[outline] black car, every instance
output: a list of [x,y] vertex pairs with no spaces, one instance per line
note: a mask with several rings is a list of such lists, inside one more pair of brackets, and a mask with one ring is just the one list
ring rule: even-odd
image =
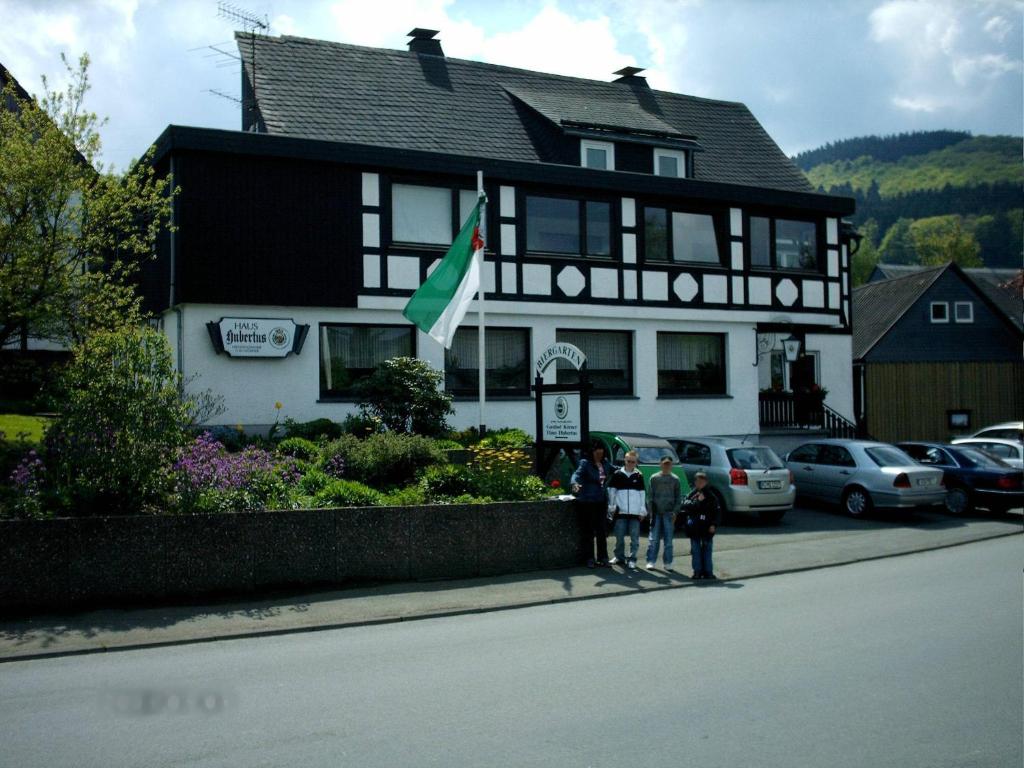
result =
[[962,514],[970,511],[976,506],[999,512],[1024,505],[1024,488],[1022,484],[1022,472],[997,458],[970,446],[923,442],[903,442],[896,445],[921,464],[944,470],[944,483],[947,489],[945,507],[951,513]]

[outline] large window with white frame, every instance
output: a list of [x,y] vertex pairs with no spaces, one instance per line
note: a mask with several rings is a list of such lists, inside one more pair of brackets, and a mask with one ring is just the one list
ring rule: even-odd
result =
[[612,253],[612,206],[609,202],[533,195],[526,195],[526,250],[530,253],[545,253],[602,257],[610,257]]
[[415,338],[413,325],[320,324],[320,398],[352,398],[355,383],[370,376],[381,363],[395,357],[415,357]]
[[749,223],[750,253],[752,267],[759,268],[810,271],[819,271],[818,244],[818,227],[817,222],[755,216],[751,216]]
[[721,334],[657,332],[658,390],[659,395],[724,395],[726,390],[725,336]]
[[[555,341],[573,344],[583,352],[587,359],[587,371],[594,395],[633,395],[632,333],[624,331],[610,331],[557,329]],[[560,384],[576,383],[579,379],[578,371],[567,361],[558,360],[556,364],[556,381]]]
[[391,185],[391,238],[392,242],[422,245],[449,246],[477,202],[478,195],[476,190],[395,183]]
[[654,174],[660,176],[682,178],[686,177],[686,155],[684,151],[659,148],[654,148]]
[[667,262],[720,264],[722,257],[720,245],[719,228],[723,225],[714,214],[703,212],[683,211],[653,206],[643,206],[643,251],[645,262]]
[[[524,328],[486,327],[484,336],[485,352],[485,383],[487,396],[527,396],[530,391],[530,329]],[[479,346],[478,329],[474,327],[460,326],[456,331],[451,348],[445,352],[445,389],[454,395],[477,396],[479,389]]]
[[581,157],[580,166],[600,170],[615,170],[615,143],[584,139],[580,141]]

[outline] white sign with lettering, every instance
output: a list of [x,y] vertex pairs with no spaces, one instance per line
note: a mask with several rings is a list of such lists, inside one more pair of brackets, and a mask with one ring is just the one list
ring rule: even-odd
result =
[[542,440],[557,442],[579,442],[583,440],[581,425],[581,394],[568,392],[566,393],[542,393]]
[[586,360],[585,354],[577,347],[571,344],[562,342],[556,342],[541,352],[536,361],[536,375],[542,375],[552,361],[560,358],[566,360],[578,370],[582,367]]
[[294,321],[290,319],[252,318],[240,318],[224,317],[219,322],[219,333],[223,351],[233,357],[284,357],[293,350],[297,327]]

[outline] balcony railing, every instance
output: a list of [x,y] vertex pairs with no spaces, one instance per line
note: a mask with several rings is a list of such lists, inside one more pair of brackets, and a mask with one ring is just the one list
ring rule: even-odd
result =
[[824,404],[822,395],[814,393],[769,392],[760,392],[759,397],[759,418],[761,427],[770,429],[803,428],[820,429],[826,431],[829,437],[840,438],[853,438],[858,437],[856,425]]

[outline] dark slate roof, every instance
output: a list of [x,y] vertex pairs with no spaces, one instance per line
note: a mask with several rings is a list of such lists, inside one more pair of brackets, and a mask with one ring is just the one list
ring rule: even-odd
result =
[[776,145],[744,104],[700,98],[655,90],[637,84],[604,82],[556,75],[465,60],[286,36],[253,38],[240,32],[236,36],[247,81],[253,82],[251,63],[255,49],[255,88],[259,114],[267,133],[323,140],[526,162],[544,162],[537,137],[525,115],[540,114],[552,121],[609,123],[623,129],[655,131],[695,138],[703,150],[695,163],[694,179],[798,192],[815,191],[802,173]]
[[[1019,288],[1014,286],[1014,281],[1020,279],[1022,269],[994,268],[983,267],[979,268],[960,268],[981,293],[1019,330],[1024,331],[1024,301]],[[875,266],[869,279],[871,282],[905,276],[927,269],[919,265],[899,265],[880,263]]]
[[921,268],[904,276],[867,283],[854,289],[852,296],[852,356],[854,360],[862,359],[885,335],[950,265],[942,265],[937,267]]

